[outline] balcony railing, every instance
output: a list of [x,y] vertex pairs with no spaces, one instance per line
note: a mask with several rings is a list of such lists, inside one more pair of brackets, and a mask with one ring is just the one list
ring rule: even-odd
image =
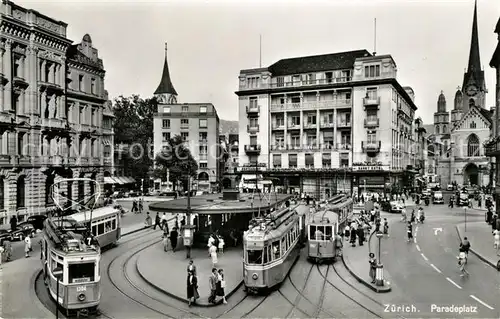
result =
[[366,97],[364,98],[363,99],[363,105],[366,106],[378,106],[380,103],[380,97]]
[[352,107],[352,99],[337,99],[335,100],[317,101],[311,102],[309,101],[293,103],[277,104],[271,104],[271,112],[290,111],[310,110],[323,109],[329,109],[337,107]]
[[275,144],[270,146],[271,151],[295,151],[324,150],[331,151],[346,150],[350,150],[352,145],[346,144],[338,144],[336,148],[333,144],[327,143],[321,144],[305,144],[301,145],[297,144],[287,144],[289,145],[281,144]]
[[283,125],[273,124],[272,127],[273,130],[283,130],[285,127],[284,123]]
[[364,120],[364,126],[365,128],[374,127],[378,127],[379,125],[379,119],[377,118],[368,118]]
[[288,124],[287,128],[290,129],[300,129],[300,124]]
[[246,153],[249,154],[259,154],[261,151],[261,145],[259,144],[246,144],[244,148]]
[[247,114],[257,113],[257,115],[260,111],[260,107],[261,106],[257,105],[251,104],[253,105],[246,106],[246,110]]
[[247,125],[247,132],[250,133],[255,133],[259,132],[259,124],[255,124],[253,125]]
[[341,121],[337,123],[337,127],[340,128],[350,128],[351,126],[351,122],[349,121],[350,122],[345,121]]
[[313,129],[317,128],[317,124],[315,123],[305,123],[304,125],[304,129]]
[[200,161],[206,161],[207,159],[207,154],[205,153],[200,153],[199,156]]
[[379,152],[381,147],[381,141],[362,141],[362,149],[366,152]]
[[333,122],[322,122],[320,125],[321,128],[333,128],[335,125],[335,123]]

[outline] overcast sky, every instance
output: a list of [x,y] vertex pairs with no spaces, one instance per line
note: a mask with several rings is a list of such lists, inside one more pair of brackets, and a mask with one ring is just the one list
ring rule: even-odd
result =
[[[17,0],[17,4],[33,9],[68,24],[68,37],[78,43],[85,33],[89,33],[106,69],[106,87],[112,97],[135,94],[150,97],[159,83],[164,59],[164,43],[168,42],[168,57],[171,76],[181,102],[213,102],[221,118],[237,121],[238,103],[236,94],[239,70],[259,67],[259,34],[262,34],[262,65],[267,66],[283,58],[321,54],[361,49],[374,50],[374,18],[377,18],[377,54],[391,54],[398,65],[398,80],[404,86],[412,86],[416,95],[417,113],[427,123],[431,123],[440,91],[444,90],[450,111],[453,107],[453,99],[457,86],[461,85],[468,59],[474,0],[400,0],[386,1],[370,0],[288,1],[269,0],[265,1],[169,1],[79,0]],[[494,106],[494,70],[488,66],[498,39],[493,31],[500,14],[500,2],[496,0],[478,0],[479,38],[482,64],[486,73],[486,84],[490,92],[487,96],[487,106]]]

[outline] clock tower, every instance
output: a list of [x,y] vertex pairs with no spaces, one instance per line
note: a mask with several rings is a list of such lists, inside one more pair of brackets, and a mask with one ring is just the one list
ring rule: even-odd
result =
[[462,88],[462,94],[463,98],[462,103],[462,108],[463,114],[467,113],[471,105],[474,105],[480,108],[485,108],[485,95],[487,92],[485,81],[484,72],[481,68],[478,34],[477,13],[477,0],[475,2],[472,27],[472,33],[469,58],[467,70],[464,76]]
[[160,83],[156,90],[155,89],[154,95],[157,99],[160,104],[177,104],[177,92],[173,86],[169,72],[167,57],[167,43],[165,43],[165,58],[162,76]]

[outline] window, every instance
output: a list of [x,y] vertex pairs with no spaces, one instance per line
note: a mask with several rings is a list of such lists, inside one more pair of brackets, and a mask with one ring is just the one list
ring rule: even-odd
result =
[[307,117],[307,124],[310,125],[315,125],[316,123],[316,115],[310,114]]
[[180,123],[181,128],[189,128],[189,119],[181,119],[181,125]]
[[80,283],[91,282],[95,280],[95,265],[94,261],[89,263],[69,264],[68,267],[68,279],[69,283]]
[[475,129],[476,128],[476,124],[473,120],[471,123],[470,121],[470,127],[471,129]]
[[247,263],[250,264],[258,265],[262,264],[262,262],[263,250],[247,250]]
[[331,168],[331,154],[329,153],[324,153],[322,156],[322,167],[325,168]]
[[468,138],[467,147],[467,157],[473,157],[480,156],[479,140],[477,136],[475,134],[471,134]]
[[163,109],[163,113],[170,113],[171,111],[171,110],[170,106],[164,106]]
[[277,87],[283,87],[285,85],[284,82],[284,77],[282,76],[276,78]]
[[95,108],[92,108],[91,111],[91,126],[96,126],[96,120],[95,122],[96,118],[96,112]]
[[372,100],[373,100],[377,99],[378,95],[377,92],[377,88],[367,88],[366,91],[366,98]]
[[50,176],[47,176],[45,184],[45,201],[46,205],[50,205],[53,204],[52,191],[52,186],[54,183],[54,176],[52,175],[48,175]]
[[343,167],[349,167],[349,160],[347,159],[340,159],[340,166]]
[[285,146],[284,137],[283,135],[278,135],[275,137],[275,141],[274,144],[276,148],[283,148]]
[[273,260],[279,259],[280,257],[280,245],[279,241],[276,241],[272,243],[272,250]]
[[186,141],[187,141],[189,137],[189,132],[181,132],[181,136],[185,142]]
[[207,132],[200,132],[199,134],[199,138],[200,142],[207,142]]
[[3,177],[0,177],[0,210],[6,209],[5,208],[5,182]]
[[202,128],[207,128],[207,119],[200,119],[199,122],[199,127]]
[[326,83],[332,83],[333,81],[333,72],[327,72],[325,73]]
[[273,167],[276,168],[281,168],[282,165],[281,160],[281,154],[273,154]]
[[256,155],[250,155],[249,158],[249,162],[253,164],[259,163],[258,162],[258,156]]
[[314,168],[314,158],[313,154],[305,154],[305,164],[306,168]]
[[276,119],[276,127],[283,127],[284,125],[284,116],[277,116]]
[[169,141],[171,137],[170,136],[170,132],[164,132],[163,134],[162,132],[163,141]]
[[111,155],[111,146],[109,145],[104,145],[103,152],[103,154],[105,158],[109,158]]
[[316,74],[314,73],[310,74],[307,74],[307,83],[310,84],[315,84],[316,82]]
[[13,71],[13,76],[16,77],[22,77],[22,58],[19,56],[15,56],[14,59],[14,67],[12,71]]
[[187,106],[182,106],[182,113],[186,113],[189,112],[189,107]]
[[257,136],[250,136],[250,145],[256,145],[257,143]]
[[250,127],[254,128],[258,127],[258,118],[250,118],[249,121]]
[[288,155],[289,157],[289,168],[297,168],[297,154],[290,154]]
[[249,100],[249,104],[251,109],[257,108],[258,104],[258,100],[257,97],[251,97]]
[[369,132],[367,135],[367,143],[370,144],[375,144],[377,142],[376,137],[376,133],[372,132]]
[[25,135],[27,133],[22,132],[18,132],[17,141],[17,154],[21,156],[25,155],[24,147],[24,143]]
[[16,197],[16,208],[24,208],[25,206],[25,193],[26,195],[25,189],[26,185],[25,184],[25,178],[24,176],[20,176],[17,181],[16,190],[17,188]]
[[97,79],[93,78],[91,80],[91,94],[96,94],[96,80]]
[[369,66],[365,66],[365,77],[367,78],[371,78],[380,77],[380,65],[371,65]]
[[307,146],[310,147],[315,147],[316,145],[317,137],[315,133],[311,133],[313,134],[307,134]]
[[[91,155],[90,153],[91,157],[94,157],[96,154],[95,150],[96,146],[95,140],[93,138],[91,141],[90,149]],[[93,183],[90,184],[93,185]]]
[[[84,75],[79,75],[78,82],[78,89],[79,91],[83,91],[84,89]],[[46,77],[47,83],[48,81],[49,73],[47,72]]]
[[291,119],[291,126],[296,126],[300,125],[300,116],[292,116]]
[[200,113],[206,114],[207,112],[207,107],[205,106],[200,106]]
[[323,138],[324,148],[328,149],[332,149],[334,145],[334,136],[332,131],[328,130],[323,132]]
[[[79,124],[84,124],[84,114],[85,108],[84,106],[80,106],[79,113]],[[48,117],[47,115],[46,117]],[[48,111],[48,108],[47,109]]]
[[165,128],[169,129],[170,127],[170,119],[163,119],[162,123],[162,127]]
[[208,166],[207,165],[209,164],[205,163],[199,163],[199,168],[207,168]]
[[199,146],[199,154],[202,155],[206,155],[208,153],[208,149],[207,145],[203,145],[205,146]]

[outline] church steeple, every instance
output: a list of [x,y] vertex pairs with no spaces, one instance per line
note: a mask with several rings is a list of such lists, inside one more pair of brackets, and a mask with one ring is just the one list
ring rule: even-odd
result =
[[477,72],[481,71],[480,55],[479,46],[477,16],[477,0],[475,0],[474,12],[473,16],[472,33],[470,51],[467,71],[468,73],[473,72]]
[[446,101],[443,90],[441,92],[438,98],[437,107],[437,112],[440,113],[446,112]]
[[165,43],[165,59],[164,64],[163,71],[160,83],[154,93],[154,94],[159,100],[159,102],[166,103],[176,103],[177,93],[172,83],[169,71],[167,56],[167,43]]

